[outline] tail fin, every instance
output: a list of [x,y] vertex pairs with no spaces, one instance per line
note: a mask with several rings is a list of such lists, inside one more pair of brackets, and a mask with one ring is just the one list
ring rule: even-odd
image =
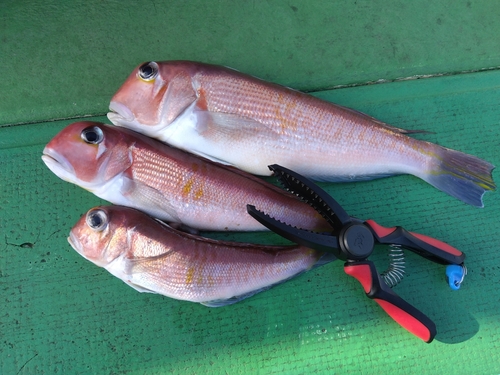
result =
[[482,197],[486,191],[495,190],[496,186],[492,178],[492,170],[496,167],[491,164],[477,157],[439,146],[439,149],[435,150],[436,160],[434,167],[423,179],[435,187],[450,195],[459,199],[472,206],[484,207]]
[[313,266],[312,269],[319,267],[320,267],[336,260],[337,260],[337,256],[336,258],[332,253],[324,253]]

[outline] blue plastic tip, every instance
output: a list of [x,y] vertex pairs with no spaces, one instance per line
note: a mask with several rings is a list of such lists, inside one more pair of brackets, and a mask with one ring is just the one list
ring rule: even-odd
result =
[[457,265],[448,265],[446,268],[446,278],[449,285],[452,290],[457,290],[460,288],[461,284],[462,283],[467,272],[465,266]]

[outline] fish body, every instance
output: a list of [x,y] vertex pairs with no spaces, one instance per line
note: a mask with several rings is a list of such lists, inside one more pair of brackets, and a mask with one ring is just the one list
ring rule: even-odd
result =
[[62,179],[75,184],[114,204],[122,205],[138,209],[164,221],[182,224],[191,228],[205,230],[236,230],[245,231],[266,229],[247,213],[246,205],[251,204],[281,220],[296,226],[314,230],[326,230],[331,227],[314,209],[294,196],[254,176],[231,167],[220,165],[174,148],[127,129],[91,122],[77,122],[66,127],[49,142],[44,149],[42,159],[52,172]]
[[174,229],[136,210],[119,206],[103,206],[90,209],[72,228],[68,240],[73,248],[84,257],[98,266],[106,269],[112,274],[140,292],[156,293],[176,299],[197,302],[210,306],[221,306],[233,303],[287,280],[313,267],[335,259],[334,257],[300,246],[267,246],[243,243],[217,241],[185,233]]
[[310,178],[325,181],[357,181],[398,174],[412,174],[453,196],[473,205],[482,206],[482,197],[485,191],[496,189],[491,174],[493,165],[476,157],[407,136],[408,131],[390,126],[364,114],[273,83],[267,82],[225,67],[187,61],[146,62],[135,69],[111,100],[108,118],[116,125],[130,128],[174,146],[219,162],[231,165],[256,175],[269,175],[268,164],[279,164]]

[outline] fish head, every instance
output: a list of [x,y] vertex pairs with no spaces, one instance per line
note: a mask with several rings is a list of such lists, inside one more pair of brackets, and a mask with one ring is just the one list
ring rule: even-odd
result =
[[157,62],[151,61],[142,64],[135,68],[125,82],[114,95],[111,100],[109,108],[108,119],[114,124],[132,129],[155,138],[191,105],[196,101],[198,93],[194,86],[192,77],[196,74],[196,63],[184,61]]
[[91,209],[84,215],[79,220],[70,231],[68,241],[73,248],[81,255],[88,260],[101,267],[105,267],[130,249],[130,236],[126,234],[131,230],[127,225],[126,211],[121,207],[117,206],[99,206]]
[[121,133],[119,129],[99,123],[85,121],[74,123],[66,127],[49,142],[44,149],[42,159],[49,169],[61,179],[79,186],[90,191],[94,191],[102,186],[114,177],[129,168],[132,162],[129,145],[130,141],[126,139],[126,134]]

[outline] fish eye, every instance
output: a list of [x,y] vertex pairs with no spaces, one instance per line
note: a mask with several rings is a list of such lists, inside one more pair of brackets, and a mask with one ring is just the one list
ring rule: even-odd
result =
[[141,79],[145,81],[150,81],[154,80],[157,76],[159,71],[159,68],[157,63],[153,61],[145,63],[139,67],[138,74]]
[[86,218],[86,222],[89,227],[96,231],[103,231],[107,226],[108,222],[108,218],[106,214],[103,210],[99,209],[93,209],[88,212]]
[[95,126],[91,126],[84,129],[81,133],[81,137],[86,143],[91,144],[98,144],[102,142],[104,138],[103,132],[102,131],[99,127]]

